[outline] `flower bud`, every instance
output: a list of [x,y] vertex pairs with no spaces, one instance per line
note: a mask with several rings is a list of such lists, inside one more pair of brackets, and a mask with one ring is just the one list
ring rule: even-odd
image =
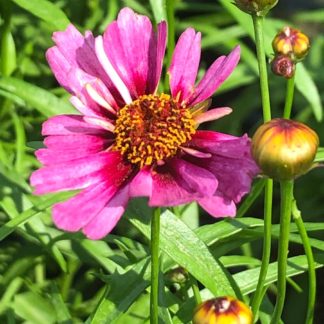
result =
[[273,73],[279,76],[280,76],[284,77],[288,79],[293,77],[294,75],[296,66],[292,59],[287,55],[277,55],[273,60],[271,63],[271,68]]
[[317,134],[307,126],[299,122],[286,119],[277,118],[270,121],[260,126],[257,130],[252,139],[252,155],[264,174],[276,180],[290,180],[308,171],[312,165],[319,144],[319,140]]
[[294,59],[298,60],[302,60],[307,54],[310,47],[310,42],[308,37],[300,31],[296,29],[289,27],[285,27],[274,37],[272,44],[273,49],[276,54],[280,54],[289,55]]
[[271,8],[272,8],[277,4],[278,0],[235,0],[235,3],[238,8],[247,13],[251,14],[255,14],[259,16],[265,16]]
[[193,324],[252,324],[252,313],[248,306],[247,306],[242,302],[238,300],[231,297],[226,296],[224,297],[220,297],[206,301],[198,306],[195,312],[193,319]]

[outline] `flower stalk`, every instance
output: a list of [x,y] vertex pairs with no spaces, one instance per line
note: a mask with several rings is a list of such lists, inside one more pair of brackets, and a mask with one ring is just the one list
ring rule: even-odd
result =
[[273,179],[268,179],[266,183],[265,191],[264,204],[264,234],[263,247],[262,262],[261,264],[257,287],[251,303],[252,312],[254,315],[254,319],[257,319],[258,315],[259,308],[261,304],[263,298],[264,292],[264,283],[266,278],[271,251],[271,239],[272,217],[272,208],[273,186]]
[[283,309],[285,300],[286,290],[286,276],[288,248],[289,242],[290,224],[292,208],[294,180],[282,180],[280,183],[281,200],[280,213],[280,227],[278,251],[278,271],[277,294],[277,298],[274,312],[273,316],[271,320],[271,324],[275,324],[279,323]]
[[294,95],[295,81],[295,73],[292,77],[287,80],[286,96],[284,109],[283,118],[289,119],[291,114],[293,99]]
[[309,291],[308,289],[308,303],[306,319],[305,324],[313,324],[314,313],[316,294],[316,280],[315,263],[313,254],[311,246],[309,239],[301,214],[296,205],[296,201],[294,201],[292,208],[292,214],[300,235],[304,248],[307,259],[308,265]]
[[262,101],[263,115],[264,122],[271,120],[271,112],[270,101],[268,81],[267,68],[265,51],[264,44],[263,25],[264,19],[262,16],[252,15],[253,22],[255,34],[256,50],[257,54],[259,71],[260,75],[260,81],[261,93]]
[[158,293],[159,271],[159,245],[160,223],[160,216],[161,212],[160,208],[155,208],[153,212],[151,223],[151,285],[150,308],[150,324],[158,324]]
[[[264,293],[264,283],[267,273],[268,266],[270,261],[271,247],[271,238],[272,216],[273,179],[267,179],[265,186],[264,211],[264,235],[262,261],[257,287],[252,302],[252,311],[256,319],[257,315]],[[256,49],[258,61],[262,104],[264,122],[271,120],[271,108],[269,91],[267,70],[265,49],[264,46],[263,23],[264,18],[262,16],[252,15],[253,23],[255,34]]]

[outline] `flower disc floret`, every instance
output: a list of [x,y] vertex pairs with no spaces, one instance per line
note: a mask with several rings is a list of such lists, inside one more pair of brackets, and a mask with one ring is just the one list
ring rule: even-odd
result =
[[192,136],[195,132],[195,123],[188,109],[166,94],[156,95],[144,95],[119,110],[114,131],[116,139],[113,150],[119,151],[128,161],[141,167],[162,161],[175,155],[180,146],[191,140]]

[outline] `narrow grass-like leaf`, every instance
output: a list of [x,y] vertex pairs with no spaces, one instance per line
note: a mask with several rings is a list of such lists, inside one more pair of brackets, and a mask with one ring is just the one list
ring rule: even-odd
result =
[[166,20],[165,5],[165,0],[150,0],[150,3],[156,23],[158,23],[163,20]]
[[56,321],[54,313],[52,311],[52,307],[48,300],[45,299],[41,296],[35,293],[30,291],[31,292],[26,292],[15,296],[13,307],[15,311],[19,316],[25,320],[30,323],[37,324],[54,324]]
[[11,0],[18,5],[32,14],[42,19],[48,23],[52,25],[58,30],[64,30],[70,22],[64,12],[57,6],[49,1],[45,0]]
[[[240,287],[244,295],[248,294],[255,291],[259,276],[260,268],[249,269],[236,274],[234,274],[234,278]],[[307,271],[308,268],[307,263],[308,265],[306,256],[302,255],[299,256],[288,258],[287,267],[287,277],[291,277],[302,273]],[[267,275],[264,284],[267,285],[277,281],[277,262],[269,264]],[[322,263],[316,263],[316,268],[323,267],[324,258],[324,254],[315,254],[315,259]]]
[[[55,203],[59,201],[63,200],[71,196],[71,193],[63,192],[65,193],[60,193],[53,196],[41,202],[38,206],[34,206],[31,208],[25,211],[16,217],[12,219],[0,227],[0,241],[1,241],[14,231],[19,225],[23,224],[31,218],[54,204]],[[0,204],[1,206],[1,201]]]
[[55,310],[56,316],[57,323],[72,324],[72,318],[66,305],[63,300],[56,283],[52,280],[50,288],[51,288],[51,295],[50,293],[51,298],[51,302]]
[[58,98],[53,94],[41,88],[19,79],[11,77],[2,77],[0,80],[0,89],[7,91],[25,101],[29,105],[36,109],[43,115],[47,117],[54,115],[61,114],[76,113],[76,111],[70,104],[63,100]]
[[[186,269],[198,280],[206,287],[216,295],[236,295],[237,292],[230,281],[222,265],[214,259],[204,242],[178,218],[168,210],[161,214],[160,249],[177,263]],[[133,207],[127,215],[132,224],[136,226],[146,237],[150,238],[149,211],[136,208],[133,203]]]
[[109,282],[109,287],[107,291],[91,319],[91,324],[110,324],[117,323],[119,318],[145,289],[149,285],[150,271],[150,258],[145,258],[127,271],[127,272],[121,275],[117,272],[107,278],[107,282]]

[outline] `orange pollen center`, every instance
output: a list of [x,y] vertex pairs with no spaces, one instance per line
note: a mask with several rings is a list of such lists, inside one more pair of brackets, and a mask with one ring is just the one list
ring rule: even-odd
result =
[[162,161],[175,155],[181,145],[190,140],[195,132],[195,123],[187,107],[183,106],[166,94],[159,95],[144,95],[119,110],[114,131],[116,138],[113,150],[118,151],[130,162],[134,164],[138,164],[141,168],[146,165],[151,165],[157,162]]

